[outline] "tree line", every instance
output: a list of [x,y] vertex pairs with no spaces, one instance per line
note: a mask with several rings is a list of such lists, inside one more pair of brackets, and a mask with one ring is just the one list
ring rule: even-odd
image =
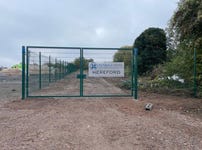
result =
[[[138,72],[140,76],[149,76],[153,79],[158,78],[165,79],[172,76],[176,76],[179,78],[183,79],[184,83],[182,84],[189,84],[193,85],[194,79],[193,75],[194,73],[194,59],[196,60],[195,69],[197,70],[196,74],[196,83],[198,87],[199,92],[202,91],[202,0],[179,0],[177,8],[173,15],[170,19],[167,27],[165,30],[158,28],[149,28],[142,32],[135,40],[132,46],[128,46],[124,47],[133,49],[135,47],[139,49],[138,56]],[[131,65],[129,59],[131,59],[131,53],[120,50],[114,55],[114,61],[124,61],[126,66]],[[194,50],[196,55],[194,57]]]

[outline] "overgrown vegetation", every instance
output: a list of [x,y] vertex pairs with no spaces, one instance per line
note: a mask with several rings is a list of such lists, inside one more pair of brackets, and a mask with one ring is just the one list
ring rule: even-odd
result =
[[[139,88],[145,90],[156,92],[173,93],[182,93],[192,95],[194,94],[194,82],[197,88],[197,96],[202,98],[202,0],[180,0],[177,9],[170,20],[167,28],[165,31],[161,29],[157,28],[151,28],[147,29],[136,38],[133,46],[139,49],[138,58],[139,87]],[[115,55],[116,59],[114,60],[127,61],[123,58],[131,58],[130,55],[120,51]],[[194,78],[194,48],[196,51],[196,69],[195,80]],[[123,82],[121,84],[123,88],[130,88],[130,83]]]
[[176,75],[185,80],[184,84],[188,84],[188,82],[193,89],[194,78],[193,76],[194,74],[194,47],[196,50],[197,55],[196,62],[196,71],[197,69],[196,78],[196,83],[198,92],[198,96],[202,96],[202,91],[201,87],[202,83],[202,1],[200,0],[181,0],[178,5],[178,7],[176,11],[170,21],[169,25],[167,29],[168,39],[168,50],[170,54],[169,57],[169,61],[165,65],[165,76]]

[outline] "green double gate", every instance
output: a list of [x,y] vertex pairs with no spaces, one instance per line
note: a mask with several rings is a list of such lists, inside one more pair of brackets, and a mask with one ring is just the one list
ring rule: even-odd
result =
[[[61,47],[23,46],[22,49],[22,99],[29,97],[119,97],[134,96],[135,99],[137,99],[137,49],[119,48],[95,48],[67,47]],[[124,64],[124,69],[123,76],[90,76],[89,71],[91,65],[96,64],[115,64],[120,63]],[[109,70],[102,73],[109,73]]]

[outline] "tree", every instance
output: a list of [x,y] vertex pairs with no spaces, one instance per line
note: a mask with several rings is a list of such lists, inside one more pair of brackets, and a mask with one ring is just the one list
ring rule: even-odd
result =
[[22,63],[18,63],[20,64],[16,64],[11,67],[11,68],[22,69]]
[[[91,57],[90,59],[83,58],[82,62],[83,64],[83,68],[84,70],[88,69],[88,64],[89,62],[93,62],[94,61]],[[78,70],[80,67],[80,58],[76,58],[74,61],[74,64]]]
[[178,3],[178,7],[177,10],[174,14],[170,21],[169,28],[169,37],[178,42],[186,42],[187,46],[194,46],[200,48],[198,47],[202,47],[202,1],[200,0],[182,0]]
[[113,59],[114,62],[124,62],[125,72],[126,75],[128,75],[126,76],[131,75],[132,65],[132,46],[124,46],[120,48],[121,49],[117,51],[114,56]]
[[[168,40],[169,38],[168,46],[168,50],[172,53],[170,61],[165,65],[166,67],[166,73],[170,74],[176,74],[182,78],[184,78],[186,83],[187,82],[193,82],[193,67],[194,60],[193,56],[194,52],[194,47],[197,51],[197,63],[196,65],[198,74],[197,75],[197,83],[199,86],[202,85],[202,50],[202,0],[182,0],[178,3],[178,7],[177,9],[170,20],[169,27],[167,28]],[[168,67],[171,66],[173,67]]]
[[138,48],[139,51],[138,56],[138,71],[140,75],[145,74],[143,73],[151,72],[153,68],[155,65],[163,63],[166,59],[166,35],[163,29],[157,28],[148,28],[142,33],[140,35],[135,41],[134,43],[134,47]]

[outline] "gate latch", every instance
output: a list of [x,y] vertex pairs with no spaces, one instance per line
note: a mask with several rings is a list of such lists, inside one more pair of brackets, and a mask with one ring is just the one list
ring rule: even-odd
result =
[[77,78],[80,79],[86,79],[86,74],[80,75],[82,74],[77,74]]

